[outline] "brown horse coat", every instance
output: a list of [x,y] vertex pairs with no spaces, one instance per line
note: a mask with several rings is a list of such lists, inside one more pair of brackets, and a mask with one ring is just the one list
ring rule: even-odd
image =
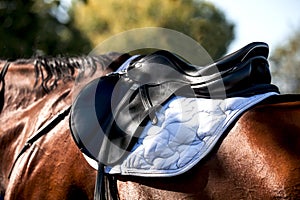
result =
[[[293,103],[284,103],[259,106],[245,113],[228,134],[218,148],[208,158],[201,162],[189,172],[173,178],[146,178],[122,176],[118,177],[118,192],[121,199],[300,199],[300,101]],[[48,133],[33,144],[18,160],[9,180],[8,175],[15,159],[27,139],[58,112],[71,103],[72,89],[72,81],[61,84],[47,95],[40,91],[31,92],[35,80],[32,64],[26,65],[14,65],[9,68],[6,79],[6,87],[5,106],[0,119],[0,193],[6,200],[17,199],[93,199],[95,176],[95,171],[87,164],[82,155],[72,140],[69,129],[68,116]]]
[[[72,82],[68,82],[61,84],[57,90],[46,94],[41,90],[33,88],[35,78],[32,63],[23,65],[14,65],[10,66],[6,79],[6,89],[4,110],[1,114],[0,141],[1,154],[0,159],[0,168],[1,194],[5,195],[5,199],[72,199],[76,198],[83,199],[92,199],[95,176],[95,172],[83,160],[81,153],[76,146],[71,137],[69,131],[67,118],[53,128],[50,132],[35,143],[18,159],[15,166],[12,170],[10,179],[8,179],[8,175],[12,167],[13,162],[28,138],[32,135],[45,123],[58,112],[71,103],[71,98]],[[66,171],[71,172],[66,175]]]

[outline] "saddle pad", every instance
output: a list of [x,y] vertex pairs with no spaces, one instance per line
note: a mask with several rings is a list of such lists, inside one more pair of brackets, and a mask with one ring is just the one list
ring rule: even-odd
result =
[[[158,118],[158,122],[155,126],[149,122],[146,126],[137,142],[130,153],[121,164],[114,166],[106,166],[105,172],[111,174],[131,175],[149,177],[168,177],[181,174],[189,170],[205,157],[214,147],[229,126],[236,121],[241,114],[263,100],[273,95],[278,95],[274,91],[269,93],[261,94],[249,97],[235,97],[222,100],[212,99],[195,98],[175,97],[169,101],[156,113]],[[86,156],[85,157],[91,166],[97,169],[97,163]]]

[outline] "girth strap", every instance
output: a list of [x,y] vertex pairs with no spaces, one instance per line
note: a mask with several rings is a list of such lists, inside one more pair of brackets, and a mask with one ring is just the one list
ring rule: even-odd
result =
[[105,197],[105,193],[100,191],[104,191],[104,165],[99,162],[98,164],[98,168],[97,173],[95,186],[94,195],[94,200],[102,200],[106,199]]
[[95,188],[94,193],[94,200],[117,200],[121,199],[119,197],[117,185],[117,181],[115,176],[110,174],[105,174],[104,168],[104,164],[98,162],[98,168],[97,172]]
[[72,106],[68,106],[68,107],[60,112],[49,121],[43,126],[32,136],[28,139],[19,153],[14,161],[14,162],[10,170],[8,177],[8,179],[10,178],[12,171],[17,161],[24,152],[36,141],[51,130],[52,129],[69,114],[71,107]]

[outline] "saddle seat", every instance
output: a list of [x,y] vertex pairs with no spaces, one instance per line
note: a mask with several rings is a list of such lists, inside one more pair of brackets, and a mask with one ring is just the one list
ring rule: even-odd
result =
[[[236,65],[243,61],[257,56],[261,56],[267,59],[269,51],[268,44],[261,42],[255,42],[250,44],[249,44],[242,48],[217,60],[213,63],[206,66],[199,66],[191,64],[185,60],[178,56],[168,51],[161,50],[155,53],[156,55],[160,55],[164,57],[169,59],[176,70],[183,74],[193,77],[200,76],[204,74],[209,74],[209,72],[205,73],[203,72],[212,67],[217,67],[218,71],[223,71],[231,67]],[[139,64],[143,64],[144,60],[143,59],[135,63],[135,68]]]

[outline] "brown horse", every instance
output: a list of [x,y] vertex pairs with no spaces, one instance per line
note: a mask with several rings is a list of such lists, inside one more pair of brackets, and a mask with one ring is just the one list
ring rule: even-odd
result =
[[[43,61],[31,60],[21,60],[11,63],[5,76],[5,85],[1,83],[5,88],[5,99],[0,121],[0,199],[93,199],[96,172],[89,166],[76,146],[70,134],[68,116],[56,124],[44,135],[36,141],[17,159],[19,153],[29,137],[35,133],[58,113],[70,105],[73,91],[73,77],[78,74],[79,62],[67,61],[74,64],[66,67],[62,60],[59,68],[56,64],[44,66],[47,59]],[[271,103],[267,102],[247,112],[240,118],[217,148],[210,155],[191,170],[181,175],[170,178],[147,178],[128,176],[116,176],[117,184],[115,191],[120,199],[300,199],[300,99],[298,95],[285,100],[280,97]],[[98,76],[113,70],[105,67],[114,57],[105,57],[106,61],[96,65],[100,68]],[[51,68],[55,67],[56,71],[52,72]],[[6,65],[3,61],[1,66]]]

